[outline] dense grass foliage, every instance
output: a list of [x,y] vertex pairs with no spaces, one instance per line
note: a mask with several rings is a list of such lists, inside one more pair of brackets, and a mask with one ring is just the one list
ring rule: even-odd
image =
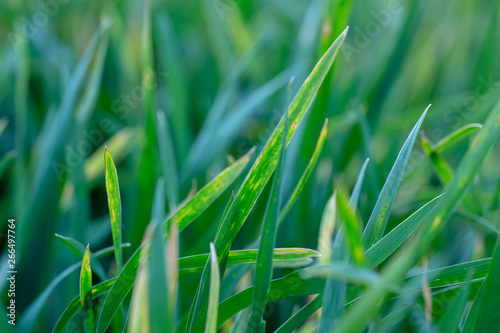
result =
[[[423,0],[379,1],[302,0],[92,1],[1,1],[0,7],[0,148],[0,249],[0,332],[467,332],[500,332],[500,172],[500,61],[500,2],[491,0],[434,2]],[[15,296],[11,295],[10,263],[15,256]],[[15,326],[8,324],[11,300],[15,300]],[[15,229],[15,241],[7,234]]]

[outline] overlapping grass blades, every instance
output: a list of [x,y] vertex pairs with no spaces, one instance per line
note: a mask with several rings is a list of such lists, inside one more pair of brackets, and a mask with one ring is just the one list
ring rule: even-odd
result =
[[[224,261],[229,251],[231,244],[270,177],[277,164],[284,127],[284,119],[283,117],[255,162],[237,193],[216,237],[215,244],[219,262]],[[286,117],[290,126],[286,140],[286,145],[290,141],[296,129],[313,100],[315,95],[332,64],[347,32],[347,28],[336,40],[318,63],[291,103]],[[187,331],[191,332],[200,330],[205,321],[205,316],[207,304],[207,285],[209,278],[209,272],[206,265],[188,318]]]

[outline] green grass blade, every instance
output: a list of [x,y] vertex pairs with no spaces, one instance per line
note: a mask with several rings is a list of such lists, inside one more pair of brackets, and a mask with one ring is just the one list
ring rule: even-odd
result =
[[[324,293],[319,295],[286,321],[278,330],[280,332],[291,332],[298,328],[309,317],[323,306],[323,311],[325,315],[321,317],[319,330],[327,330],[332,326],[336,325],[337,319],[343,311],[347,292],[345,280],[329,278],[326,283]],[[344,227],[341,225],[332,246],[330,239],[324,238],[323,242],[332,247],[333,255],[328,262],[320,261],[320,263],[328,264],[331,261],[340,261],[349,259],[348,253],[346,253],[345,234]],[[349,206],[352,210],[358,203],[366,169],[369,159],[366,159],[360,171],[349,201]],[[320,239],[322,236],[321,225],[320,227]],[[336,197],[333,203],[336,207]],[[323,297],[326,293],[327,297]]]
[[[152,332],[158,332],[163,330],[170,331],[174,331],[173,322],[173,318],[170,317],[171,312],[170,308],[175,304],[169,304],[167,276],[167,269],[165,253],[166,243],[165,245],[163,230],[155,223],[156,226],[153,231],[151,246],[151,250],[148,275],[149,311],[150,328]],[[163,187],[163,182],[158,182],[157,188]],[[160,199],[162,196],[161,194],[154,199]],[[165,202],[163,193],[163,204]]]
[[105,179],[109,210],[113,241],[115,248],[115,256],[117,271],[120,272],[122,265],[122,251],[121,247],[122,239],[122,234],[121,230],[122,224],[122,219],[121,215],[122,211],[118,178],[115,164],[114,163],[110,152],[106,148],[105,153]]
[[92,273],[90,265],[90,254],[89,245],[87,245],[83,259],[81,268],[80,279],[80,302],[82,307],[86,314],[84,318],[84,326],[85,332],[90,333],[94,333],[94,325],[92,303],[92,295],[91,291],[92,287]]
[[[277,164],[284,127],[284,118],[282,118],[248,174],[236,195],[230,210],[222,223],[222,227],[216,237],[215,245],[220,261],[225,259],[232,243],[274,170]],[[332,45],[318,63],[295,97],[289,107],[287,116],[290,126],[286,140],[288,144],[307,110],[311,104],[325,76],[329,70],[347,33],[347,28]],[[201,297],[195,298],[189,314],[187,332],[200,331],[205,320],[207,302],[207,286],[209,279],[209,271],[205,267],[197,292]]]
[[405,168],[415,141],[422,123],[427,113],[428,107],[418,121],[411,132],[403,146],[388,176],[377,201],[364,231],[362,238],[365,247],[369,248],[383,236],[396,194],[400,183],[403,177]]
[[[72,319],[74,315],[78,313],[81,309],[80,301],[80,297],[79,295],[71,300],[69,304],[65,310],[59,318],[52,332],[55,333],[60,333],[65,331],[66,326],[68,326]],[[93,300],[94,299],[104,294],[110,290],[116,279],[117,278],[113,278],[93,286],[91,290]]]
[[146,267],[141,266],[138,273],[130,304],[128,324],[127,332],[132,333],[146,333],[150,332],[150,323],[148,315],[149,308],[148,303],[148,284],[147,280],[149,275]]
[[208,310],[207,315],[207,320],[205,328],[205,333],[217,333],[217,325],[218,309],[220,289],[220,278],[219,265],[217,259],[217,255],[213,243],[210,243],[210,252],[211,272],[211,276],[209,298]]
[[279,215],[279,210],[281,203],[281,190],[285,159],[286,141],[288,126],[288,120],[285,114],[285,126],[277,169],[275,172],[270,194],[264,216],[258,253],[254,277],[255,285],[253,297],[252,309],[247,326],[247,332],[260,332],[265,331],[265,322],[263,316],[266,304],[266,296],[268,292],[273,270],[273,256],[276,239],[277,226]]
[[279,216],[278,227],[279,227],[293,206],[303,189],[314,169],[318,161],[324,145],[327,134],[327,128],[328,120],[325,120],[324,125],[320,133],[314,152],[309,161],[307,166],[293,191],[290,197],[282,209]]
[[469,124],[461,127],[442,139],[438,142],[432,146],[432,150],[438,153],[443,151],[447,149],[456,143],[475,132],[481,129],[483,125],[472,123],[474,124]]
[[422,133],[421,137],[421,141],[422,147],[425,153],[429,156],[438,176],[443,184],[447,184],[453,175],[453,171],[444,158],[439,153],[435,151],[430,142]]
[[[151,276],[150,265],[150,261],[154,236],[157,229],[157,223],[153,222],[147,226],[142,242],[143,246],[135,253],[140,252],[140,259],[138,264],[137,273],[130,303],[128,325],[128,332],[139,333],[146,332],[150,332],[151,328],[150,315],[150,308],[149,277]],[[166,291],[163,296],[159,294],[159,298],[165,300],[167,296]],[[113,287],[108,294],[108,298],[113,292]],[[100,327],[98,325],[97,332],[100,332]],[[118,283],[119,277],[118,277],[114,284]],[[119,310],[119,303],[115,309]],[[124,272],[127,267],[126,265],[123,270]],[[161,238],[163,236],[159,234]]]
[[110,25],[109,20],[105,19],[101,24],[94,34],[78,64],[69,80],[52,126],[39,150],[40,159],[36,164],[36,168],[30,191],[32,194],[29,198],[28,202],[23,210],[23,215],[19,220],[19,227],[30,232],[21,233],[17,243],[18,260],[22,262],[23,251],[28,250],[29,240],[39,231],[42,235],[44,230],[51,230],[45,227],[41,230],[35,222],[46,215],[45,211],[50,211],[47,206],[58,200],[51,201],[46,188],[51,188],[60,184],[60,175],[56,172],[56,167],[63,150],[64,145],[67,141],[69,132],[72,127],[71,122],[74,115],[74,108],[81,88],[93,57],[99,44],[106,34]]
[[366,171],[366,169],[370,160],[368,157],[363,164],[352,192],[351,195],[349,202],[349,206],[353,208],[357,206],[359,201],[360,196],[364,178]]
[[250,160],[255,150],[251,149],[248,153],[221,172],[217,177],[204,187],[190,200],[179,208],[180,209],[167,220],[167,230],[170,230],[170,225],[175,218],[178,224],[179,232],[183,229],[208,207],[214,200],[218,198],[227,187],[238,177],[245,168]]
[[[500,296],[498,292],[500,289],[500,238],[498,238],[494,251],[492,260],[488,275],[484,284],[484,289],[482,298],[480,304],[480,311],[479,309],[480,316],[478,316],[475,326],[474,332],[500,332],[500,318],[498,315],[498,311],[500,308]],[[500,119],[497,119],[497,124]]]
[[343,223],[345,232],[351,252],[351,256],[356,264],[363,265],[365,260],[364,257],[364,251],[363,246],[361,242],[361,223],[358,217],[352,209],[350,208],[349,203],[345,195],[341,191],[337,197],[337,204]]
[[327,264],[330,262],[332,249],[332,242],[333,234],[336,222],[337,195],[337,191],[334,191],[333,195],[329,199],[326,205],[321,219],[320,226],[318,242],[318,250],[321,256],[318,260],[319,264]]
[[[273,261],[288,261],[311,258],[320,256],[319,252],[310,249],[298,248],[275,248],[273,252]],[[251,263],[256,263],[258,250],[252,249],[248,250],[242,250],[230,251],[228,258],[227,265],[231,265]],[[209,254],[201,254],[179,258],[178,262],[180,270],[186,269],[190,269],[199,267],[203,267],[208,259]]]
[[167,190],[167,197],[170,205],[177,205],[179,201],[179,179],[176,164],[176,159],[168,122],[166,116],[162,111],[157,111],[157,120],[156,124],[160,162],[163,177],[165,178]]

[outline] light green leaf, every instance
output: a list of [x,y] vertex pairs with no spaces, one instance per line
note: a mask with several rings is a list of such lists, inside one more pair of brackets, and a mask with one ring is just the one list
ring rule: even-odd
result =
[[[459,327],[460,320],[463,313],[466,308],[466,304],[468,300],[469,293],[471,284],[470,278],[468,278],[466,283],[461,287],[460,291],[453,301],[449,303],[447,308],[445,312],[440,319],[438,325],[439,329],[441,333],[455,333]],[[469,277],[471,274],[469,271]]]
[[386,296],[390,285],[396,284],[418,258],[427,248],[434,238],[444,226],[454,208],[461,202],[480,167],[487,156],[500,137],[500,100],[493,109],[480,132],[474,139],[471,145],[463,157],[455,175],[444,189],[446,193],[429,219],[429,223],[424,224],[423,229],[416,238],[403,249],[399,253],[393,260],[385,266],[380,282],[367,290],[362,301],[351,308],[337,327],[338,333],[353,332],[359,332],[366,326],[370,319],[377,312],[377,306]]
[[122,224],[122,219],[121,215],[122,211],[118,178],[116,168],[110,152],[106,148],[105,153],[105,173],[106,187],[110,217],[111,226],[114,246],[115,246],[115,256],[117,271],[121,271],[122,263],[122,251],[121,246],[122,234],[121,230]]
[[339,209],[340,215],[344,223],[343,224],[345,232],[351,252],[351,256],[356,264],[363,265],[365,260],[364,257],[364,251],[363,247],[361,243],[361,223],[357,215],[353,211],[350,207],[347,199],[343,193],[339,191],[339,195],[337,197],[337,204]]
[[[273,252],[273,259],[275,262],[282,261],[291,261],[321,256],[319,252],[313,250],[301,248],[275,248]],[[228,258],[227,265],[243,264],[256,262],[258,250],[252,249],[247,250],[242,250],[230,251]],[[203,267],[208,259],[209,255],[207,254],[202,254],[179,258],[178,265],[179,263],[179,270],[192,269],[192,268]]]
[[[276,301],[291,297],[312,295],[322,293],[325,287],[326,279],[321,277],[314,277],[315,274],[324,269],[327,273],[330,269],[328,265],[311,267],[296,271],[281,278],[275,279],[271,281],[267,302]],[[479,260],[441,268],[428,271],[427,275],[431,277],[429,281],[430,288],[455,286],[465,283],[468,279],[468,273],[473,270],[475,271],[470,280],[475,280],[483,278],[487,275],[490,259]],[[251,296],[253,292],[253,286],[246,289],[230,297],[220,303],[219,308],[218,328],[237,313],[251,305]],[[356,276],[350,269],[345,271],[341,270],[336,271],[337,278],[341,278],[350,283],[360,282]],[[369,277],[363,281],[370,285],[378,286],[381,280],[381,276],[378,278]],[[365,299],[365,295],[357,299],[347,297],[347,305],[354,306],[361,301]],[[420,279],[424,273],[418,273],[405,278],[404,281],[409,281],[413,279]],[[308,310],[314,312],[321,307],[321,300],[313,304]],[[412,287],[407,289],[403,289],[399,292],[403,293],[415,290]],[[389,290],[393,290],[395,285],[385,286]],[[422,287],[419,285],[416,290],[418,290]],[[304,278],[308,276],[313,276],[312,278]]]
[[85,312],[84,323],[84,329],[86,333],[94,333],[94,324],[92,302],[92,296],[91,292],[92,286],[92,273],[90,265],[90,256],[89,245],[87,245],[83,259],[81,268],[80,279],[80,300],[81,306]]
[[219,305],[220,280],[219,265],[217,259],[217,255],[213,243],[210,243],[210,251],[211,273],[209,300],[207,318],[205,329],[205,333],[216,333],[217,331],[218,303]]

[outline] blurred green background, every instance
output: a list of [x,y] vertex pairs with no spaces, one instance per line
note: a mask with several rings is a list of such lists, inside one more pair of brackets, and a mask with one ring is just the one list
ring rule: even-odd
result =
[[[168,149],[175,162],[174,178],[168,179],[170,205],[180,203],[194,187],[199,189],[234,160],[255,146],[262,148],[287,106],[287,83],[293,75],[295,93],[323,52],[348,24],[350,28],[345,42],[307,117],[288,148],[283,197],[288,198],[311,156],[324,120],[328,118],[328,138],[318,166],[278,235],[276,246],[317,247],[319,224],[324,207],[335,186],[351,190],[364,159],[371,158],[360,203],[362,219],[366,221],[388,173],[405,138],[428,104],[433,103],[422,129],[432,144],[464,125],[483,122],[500,90],[500,2],[495,0],[453,1],[395,0],[384,1],[300,0],[246,0],[151,1],[119,1],[41,0],[35,1],[0,1],[0,230],[6,234],[8,218],[16,218],[18,263],[17,310],[20,315],[60,272],[78,260],[53,234],[69,236],[97,250],[112,244],[104,179],[104,144],[109,148],[117,164],[123,207],[123,240],[132,244],[124,253],[126,260],[139,244],[151,216],[152,201],[157,178],[166,173],[157,149]],[[442,236],[438,237],[432,250],[450,264],[486,256],[493,243],[492,230],[498,227],[499,189],[498,159],[486,161],[473,192],[464,204],[467,212],[458,211]],[[442,191],[443,185],[419,143],[414,150],[389,223],[389,229]],[[241,179],[180,235],[180,255],[206,253],[230,194],[241,183]],[[58,286],[36,327],[40,331],[50,330],[70,299],[78,293],[78,275],[73,273]],[[265,191],[233,245],[233,250],[248,247],[259,233],[267,195]],[[78,65],[97,28],[105,21],[112,23],[86,68]],[[185,313],[193,298],[199,274],[182,278],[179,306]],[[155,130],[156,117],[166,117],[172,148],[158,145]],[[276,328],[303,299],[281,304],[267,328]],[[469,143],[469,137],[442,154],[453,170]],[[5,303],[6,245],[4,236],[0,241],[2,252],[0,288]],[[111,256],[103,261],[106,270],[113,270]]]

